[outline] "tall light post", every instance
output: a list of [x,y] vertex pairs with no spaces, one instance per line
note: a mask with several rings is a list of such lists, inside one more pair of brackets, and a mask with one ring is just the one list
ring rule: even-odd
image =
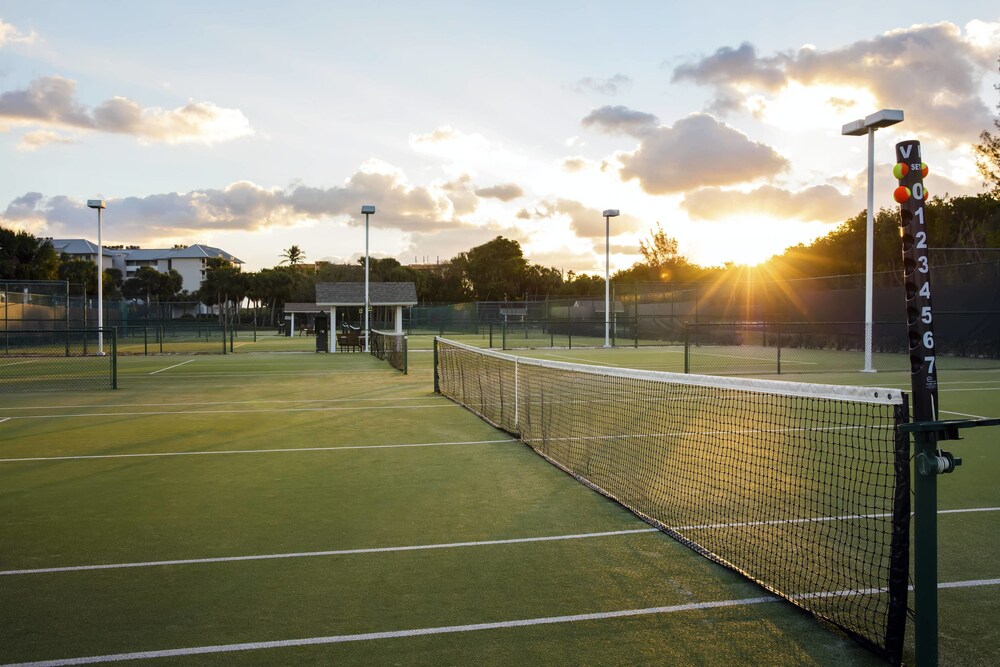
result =
[[875,372],[872,366],[873,312],[874,212],[874,134],[877,129],[890,126],[902,121],[904,117],[903,110],[883,109],[863,118],[853,121],[842,126],[842,135],[853,136],[868,136],[867,209],[866,240],[866,282],[865,325],[865,360],[862,372]]
[[364,317],[364,350],[369,352],[369,310],[370,306],[369,291],[369,216],[375,213],[375,205],[363,205],[361,211],[365,216],[365,294]]
[[610,277],[609,273],[610,255],[610,244],[609,240],[610,218],[619,216],[620,212],[616,209],[608,209],[603,211],[603,215],[606,220],[606,260],[605,283],[605,337],[604,348],[610,348],[610,324],[611,320],[610,313]]
[[106,201],[97,199],[99,200],[87,200],[87,207],[98,210],[98,240],[97,273],[98,321],[98,355],[104,355],[103,338],[103,257],[102,234],[102,212],[106,207]]

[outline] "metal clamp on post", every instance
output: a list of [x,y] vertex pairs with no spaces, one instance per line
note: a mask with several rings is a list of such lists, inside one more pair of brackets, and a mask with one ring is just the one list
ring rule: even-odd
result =
[[[919,437],[927,438],[935,442],[946,440],[960,440],[960,429],[988,426],[1000,426],[1000,419],[967,419],[965,420],[947,420],[918,422],[899,425],[899,431],[913,433]],[[938,449],[933,452],[922,451],[916,454],[915,461],[917,471],[920,475],[929,476],[953,472],[957,466],[962,465],[962,459],[949,452]]]

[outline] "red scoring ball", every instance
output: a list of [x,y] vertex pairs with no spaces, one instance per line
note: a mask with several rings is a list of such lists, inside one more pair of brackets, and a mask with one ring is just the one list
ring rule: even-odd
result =
[[904,186],[899,186],[894,190],[893,195],[894,200],[901,205],[910,199],[911,193],[910,189]]

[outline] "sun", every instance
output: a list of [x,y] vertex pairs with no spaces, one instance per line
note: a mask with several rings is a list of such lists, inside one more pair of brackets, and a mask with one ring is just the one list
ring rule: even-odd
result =
[[829,226],[822,223],[773,218],[764,216],[747,216],[727,219],[703,226],[699,229],[698,255],[703,265],[722,265],[728,263],[739,265],[755,266],[765,262],[773,256],[781,254],[789,247],[802,243],[807,243],[827,232]]

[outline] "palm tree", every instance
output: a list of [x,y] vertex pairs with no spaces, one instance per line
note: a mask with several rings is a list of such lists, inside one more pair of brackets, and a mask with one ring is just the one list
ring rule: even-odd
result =
[[281,255],[284,259],[279,263],[283,264],[287,262],[291,266],[295,266],[300,263],[305,257],[305,253],[296,245],[292,245],[291,247],[283,251]]

